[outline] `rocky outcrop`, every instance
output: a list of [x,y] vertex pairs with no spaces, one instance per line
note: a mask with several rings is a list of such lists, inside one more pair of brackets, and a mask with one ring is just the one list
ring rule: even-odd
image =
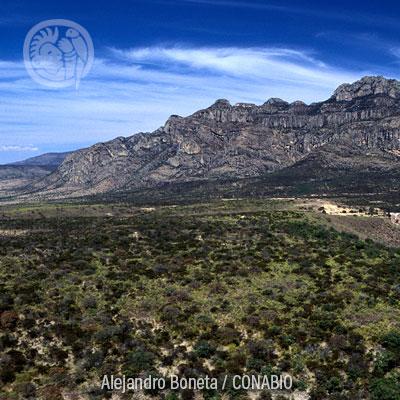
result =
[[384,168],[392,167],[400,161],[400,82],[379,77],[366,77],[354,83],[341,85],[327,101],[307,105],[300,101],[289,103],[277,98],[270,99],[260,106],[246,103],[231,104],[225,99],[217,100],[214,104],[187,117],[171,116],[163,127],[151,133],[140,133],[127,138],[121,137],[69,154],[55,172],[30,187],[30,191],[51,193],[55,195],[83,195],[119,189],[153,186],[161,183],[237,177],[241,178],[257,176],[286,168],[306,159],[316,152],[321,156],[329,158],[329,165],[340,167],[344,160],[328,149],[343,148],[351,155],[345,159],[350,167],[354,164]]
[[391,213],[390,216],[391,222],[396,225],[400,225],[400,213]]
[[383,77],[365,77],[360,80],[352,84],[344,84],[338,87],[334,94],[335,99],[338,101],[350,101],[357,98],[374,95],[385,95],[397,100],[400,96],[400,82],[392,79],[390,80]]

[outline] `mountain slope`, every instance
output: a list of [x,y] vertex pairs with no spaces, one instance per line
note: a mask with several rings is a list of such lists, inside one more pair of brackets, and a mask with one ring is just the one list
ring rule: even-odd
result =
[[307,105],[299,101],[290,104],[279,99],[270,99],[261,106],[240,103],[232,106],[227,100],[219,100],[209,108],[199,111],[188,117],[171,116],[163,127],[151,133],[140,133],[127,138],[121,137],[69,154],[53,173],[30,186],[30,191],[58,197],[87,195],[125,189],[152,187],[169,182],[181,182],[255,177],[294,166],[291,172],[302,173],[304,166],[317,157],[319,161],[318,168],[328,168],[332,170],[375,169],[384,170],[396,167],[400,160],[400,82],[379,77],[366,77],[354,83],[341,85],[327,101]]

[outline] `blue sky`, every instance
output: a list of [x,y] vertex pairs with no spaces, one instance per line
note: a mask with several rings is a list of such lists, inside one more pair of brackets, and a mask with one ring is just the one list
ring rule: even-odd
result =
[[[367,74],[400,78],[400,3],[392,1],[367,2],[355,1],[350,2],[231,0],[171,0],[55,1],[1,0],[0,12],[0,163],[15,161],[50,151],[65,151],[141,131],[151,131],[161,126],[170,114],[186,115],[211,104],[218,98],[226,98],[233,102],[252,102],[260,104],[272,97],[280,97],[288,101],[301,100],[312,102],[326,99],[340,83],[353,81]],[[22,53],[24,38],[31,27],[44,20],[55,18],[71,19],[85,27],[93,39],[95,50],[95,61],[92,71],[81,83],[78,92],[74,88],[56,89],[43,87],[31,80],[24,67]]]

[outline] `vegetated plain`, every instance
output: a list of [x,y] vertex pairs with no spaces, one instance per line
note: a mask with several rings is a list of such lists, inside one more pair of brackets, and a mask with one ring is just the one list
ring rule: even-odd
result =
[[[289,374],[293,376],[297,395],[312,399],[362,399],[387,400],[400,398],[400,250],[393,242],[385,244],[359,238],[366,226],[373,232],[374,226],[366,216],[331,216],[288,200],[232,200],[173,206],[140,207],[124,203],[106,204],[45,204],[37,206],[3,206],[0,215],[0,399],[110,399],[112,394],[99,390],[103,374],[200,376],[206,375],[218,377],[228,374]],[[142,395],[169,399],[214,398],[271,398],[268,392],[249,394],[228,389],[226,393],[206,392],[147,392]],[[350,223],[345,218],[359,219],[360,224]]]

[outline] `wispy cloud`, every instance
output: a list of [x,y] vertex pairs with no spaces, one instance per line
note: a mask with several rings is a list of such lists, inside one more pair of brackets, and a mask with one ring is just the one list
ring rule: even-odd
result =
[[398,18],[375,14],[362,13],[358,13],[351,10],[344,10],[341,12],[336,11],[337,7],[331,8],[325,7],[325,11],[321,11],[314,8],[281,5],[268,2],[232,0],[155,0],[164,4],[183,4],[205,6],[210,6],[228,8],[238,8],[277,12],[281,13],[297,15],[312,18],[318,18],[322,19],[356,23],[360,25],[369,26],[379,26],[393,28],[397,30],[400,26]]
[[168,68],[186,67],[197,72],[203,70],[216,74],[227,74],[247,81],[264,80],[264,82],[270,81],[291,82],[297,85],[302,84],[331,88],[339,82],[344,80],[353,79],[356,75],[347,71],[343,71],[328,66],[308,53],[296,50],[283,48],[238,48],[234,47],[218,48],[207,48],[149,47],[129,50],[112,49],[112,53],[117,57],[123,60],[127,60],[137,64],[156,65],[162,64]]
[[2,15],[4,16],[0,16],[0,27],[8,27],[23,26],[31,24],[35,21],[31,16],[19,15],[6,16]]
[[[379,70],[381,74],[390,74],[393,69],[393,64],[398,64],[400,61],[400,41],[395,38],[380,35],[377,33],[373,33],[364,31],[360,32],[346,32],[335,30],[317,32],[315,37],[324,41],[334,43],[340,43],[342,47],[346,47],[355,51],[364,51],[374,55],[375,60],[379,60],[379,65],[370,63],[368,67],[372,70]],[[343,57],[342,61],[349,62],[349,59]],[[368,65],[368,61],[364,60],[364,65]],[[339,62],[340,58],[335,57]]]
[[286,12],[305,13],[304,8],[290,7],[283,6],[265,2],[263,3],[251,1],[247,1],[219,0],[161,0],[156,0],[156,2],[167,3],[167,2],[177,4],[179,3],[182,4],[203,5],[230,8],[228,7],[241,8],[247,8],[259,10],[279,11]]
[[31,145],[22,146],[18,145],[0,145],[0,152],[35,152],[39,151],[39,148],[35,146]]
[[388,50],[391,55],[395,58],[395,62],[397,66],[400,62],[400,45],[398,44],[393,44]]

